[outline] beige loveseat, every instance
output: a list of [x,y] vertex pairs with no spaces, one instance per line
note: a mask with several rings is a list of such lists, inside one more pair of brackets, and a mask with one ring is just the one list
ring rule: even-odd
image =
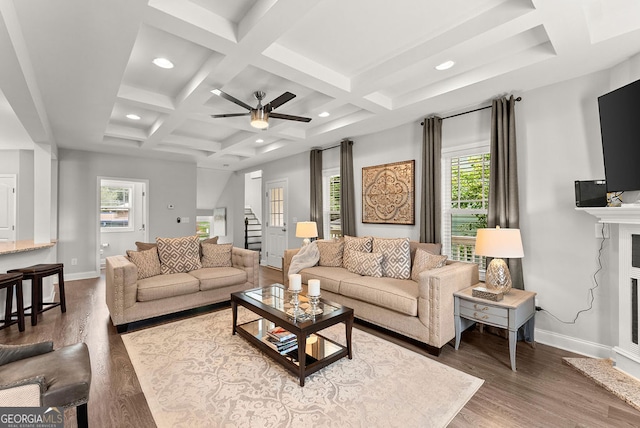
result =
[[[479,280],[478,264],[446,260],[445,266],[421,272],[417,276],[419,280],[364,276],[350,271],[344,267],[318,265],[304,268],[298,272],[302,277],[302,283],[307,284],[309,279],[320,279],[322,298],[354,308],[356,318],[381,327],[426,344],[429,352],[439,355],[442,347],[455,337],[454,314],[454,292],[476,284]],[[285,251],[283,263],[284,284],[288,286],[288,274],[293,256],[301,249],[290,249]],[[421,246],[431,253],[440,254],[440,244],[422,244],[410,240],[411,256],[412,265],[416,249]]]
[[234,292],[257,287],[259,274],[259,253],[255,251],[231,247],[231,266],[201,268],[185,272],[161,274],[139,279],[138,267],[127,256],[121,255],[106,258],[106,300],[112,322],[117,327],[119,332],[126,331],[128,323],[230,300],[230,294]]

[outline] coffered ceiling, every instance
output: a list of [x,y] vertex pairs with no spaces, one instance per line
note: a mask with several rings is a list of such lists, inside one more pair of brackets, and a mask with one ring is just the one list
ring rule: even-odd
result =
[[[449,114],[484,104],[497,95],[524,91],[611,67],[640,51],[640,2],[633,0],[348,0],[55,0],[0,0],[0,148],[30,148],[34,142],[56,147],[168,159],[192,160],[202,167],[234,171],[362,135],[413,122],[431,114]],[[258,105],[252,93],[264,90],[266,103],[289,91],[297,97],[276,109],[278,113],[312,118],[309,123],[270,118],[267,131],[251,127],[249,117],[211,118],[212,114],[243,113],[247,110],[210,92],[217,88],[251,106]],[[175,66],[166,70],[151,63],[156,58],[168,58]],[[448,60],[456,62],[452,68],[440,72],[434,67]],[[133,113],[139,120],[126,118]]]

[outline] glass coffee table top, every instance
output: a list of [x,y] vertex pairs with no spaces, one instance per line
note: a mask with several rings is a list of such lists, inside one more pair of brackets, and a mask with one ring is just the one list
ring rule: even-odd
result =
[[[270,307],[285,313],[292,308],[292,299],[293,293],[284,288],[285,286],[281,284],[274,284],[263,288],[249,290],[245,292],[245,295],[254,299]],[[332,305],[320,299],[318,303],[318,308],[322,310],[321,314],[316,315],[316,317],[329,314],[336,311],[341,308]],[[304,312],[310,307],[309,298],[301,293],[298,296],[300,302],[299,306]],[[296,317],[297,321],[311,320],[314,316],[305,312],[305,313]]]

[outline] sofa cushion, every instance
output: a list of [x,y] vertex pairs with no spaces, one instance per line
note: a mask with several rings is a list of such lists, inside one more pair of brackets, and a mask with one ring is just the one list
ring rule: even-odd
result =
[[410,280],[403,280],[392,278],[381,278],[361,277],[342,280],[340,287],[340,293],[344,296],[349,297],[408,315],[413,316],[417,316],[418,312],[418,300],[419,294],[417,282]]
[[213,268],[202,268],[188,273],[200,281],[200,290],[203,291],[220,288],[232,285],[243,284],[247,281],[247,272],[244,270],[232,267],[217,267]]
[[231,257],[233,244],[211,244],[205,243],[201,244],[202,252],[202,268],[227,267],[232,267],[232,262]]
[[308,284],[308,279],[319,279],[320,281],[321,290],[325,289],[328,291],[335,293],[340,293],[340,282],[345,279],[354,278],[360,278],[361,276],[355,273],[353,273],[342,267],[333,267],[315,266],[313,267],[303,269],[299,272],[302,277],[302,282]]
[[343,265],[345,268],[354,273],[355,266],[355,262],[353,258],[355,252],[361,252],[370,253],[372,250],[372,245],[373,237],[364,237],[358,238],[350,236],[344,236],[344,242]]
[[424,271],[442,267],[445,266],[447,259],[447,255],[435,255],[428,252],[420,248],[418,248],[415,255],[414,262],[411,275],[411,279],[418,282],[419,274]]
[[333,267],[342,267],[343,264],[344,239],[339,240],[317,240],[316,242],[320,253],[319,264],[320,266]]
[[379,253],[353,252],[351,256],[352,257],[353,269],[350,269],[351,272],[361,275],[375,277],[382,277],[382,265],[383,255]]
[[199,239],[197,235],[192,236],[175,238],[156,238],[161,265],[162,273],[167,274],[187,272],[201,268]]
[[194,293],[199,292],[199,283],[198,279],[186,273],[176,273],[172,274],[164,274],[140,280],[137,283],[137,301],[150,301]]
[[131,262],[135,264],[137,268],[137,278],[142,279],[162,274],[161,267],[157,249],[156,247],[152,247],[151,249],[143,251],[135,251],[127,250],[126,252]]
[[394,239],[384,238],[373,238],[373,252],[383,254],[382,267],[382,276],[400,279],[409,279],[411,274],[411,263],[409,238],[398,238]]

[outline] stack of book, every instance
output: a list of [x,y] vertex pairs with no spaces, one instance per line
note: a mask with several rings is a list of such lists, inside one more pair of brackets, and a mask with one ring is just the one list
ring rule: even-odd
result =
[[297,339],[296,335],[280,327],[277,326],[267,331],[267,335],[262,338],[263,341],[282,355],[286,354],[298,348]]

